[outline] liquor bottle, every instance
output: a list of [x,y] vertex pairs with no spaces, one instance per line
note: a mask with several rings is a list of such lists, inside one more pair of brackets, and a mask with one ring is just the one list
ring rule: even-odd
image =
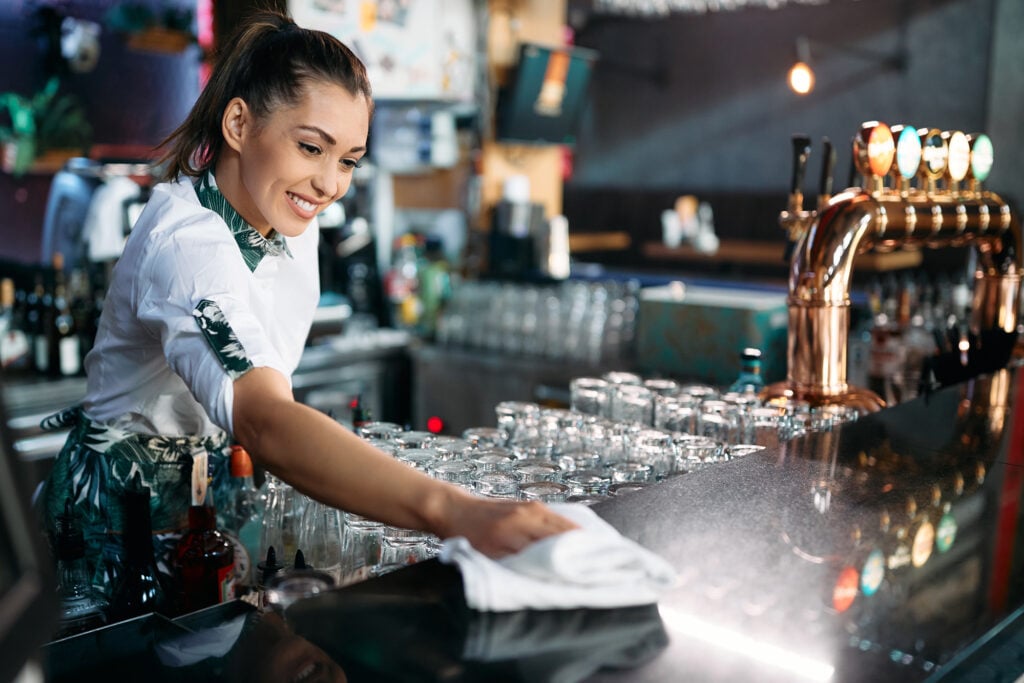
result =
[[107,601],[92,587],[85,558],[84,532],[75,524],[72,501],[69,497],[65,503],[65,513],[58,516],[55,543],[57,562],[57,590],[60,604],[59,627],[55,637],[63,638],[103,626],[106,622]]
[[87,272],[83,269],[74,269],[71,274],[68,286],[68,296],[70,304],[70,309],[78,339],[80,366],[84,372],[84,360],[94,343],[98,318],[95,303],[95,295]]
[[744,348],[740,355],[740,371],[737,378],[729,387],[729,391],[733,393],[758,393],[765,385],[761,372],[761,351],[756,348]]
[[112,622],[154,612],[163,612],[167,610],[166,594],[157,570],[154,554],[150,505],[151,494],[149,488],[142,485],[140,475],[136,474],[126,489],[123,497],[124,527],[123,539],[124,547],[124,562],[121,573],[113,591],[109,612]]
[[70,306],[67,287],[63,273],[63,258],[57,253],[54,257],[54,268],[55,280],[52,301],[52,314],[49,319],[50,324],[49,339],[49,359],[47,366],[50,376],[73,376],[78,374],[81,368],[80,342]]
[[262,508],[259,491],[254,485],[253,464],[247,451],[240,445],[236,444],[231,447],[230,469],[234,484],[232,497],[226,506],[223,518],[224,531],[235,544],[235,569],[236,591],[241,592],[255,585],[254,564],[258,557],[262,516]]
[[[188,528],[179,541],[175,551],[175,558],[180,580],[179,613],[184,614],[231,600],[235,597],[234,579],[235,571],[234,547],[223,532],[217,528],[216,507],[209,503],[210,492],[203,486],[197,489],[194,484],[193,500],[188,512]],[[199,483],[205,483],[205,475],[199,475]],[[201,471],[207,472],[204,456]],[[194,471],[193,484],[198,480]]]
[[28,368],[31,350],[28,338],[22,326],[21,311],[17,305],[17,294],[13,280],[5,277],[0,283],[0,367],[7,371]]
[[27,333],[32,346],[33,360],[33,368],[36,373],[44,374],[48,372],[50,356],[50,331],[49,320],[52,315],[52,298],[45,286],[42,272],[36,274],[34,289],[28,293],[26,301]]
[[385,291],[391,307],[391,325],[397,328],[411,330],[417,328],[422,318],[423,308],[419,283],[419,275],[424,265],[418,235],[407,233],[402,235],[394,241],[394,255],[391,267],[385,275]]

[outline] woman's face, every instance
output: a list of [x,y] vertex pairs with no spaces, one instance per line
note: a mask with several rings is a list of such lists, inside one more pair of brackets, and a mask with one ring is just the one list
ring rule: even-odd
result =
[[[288,238],[302,234],[315,216],[347,192],[355,166],[365,153],[369,122],[369,105],[362,93],[354,95],[342,87],[329,82],[314,82],[307,86],[305,95],[295,106],[280,108],[270,114],[258,126],[252,119],[237,143],[239,176],[235,196],[225,196],[244,219],[265,236],[273,229]],[[218,172],[218,185],[224,185]]]

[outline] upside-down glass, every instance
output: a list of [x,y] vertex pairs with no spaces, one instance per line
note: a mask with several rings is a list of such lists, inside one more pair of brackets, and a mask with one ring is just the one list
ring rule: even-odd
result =
[[700,413],[699,408],[700,402],[698,398],[686,394],[671,396],[657,395],[655,399],[654,418],[654,426],[661,429],[692,434],[696,433]]
[[401,425],[391,422],[373,421],[359,426],[356,430],[357,434],[365,439],[378,439],[384,441],[390,441],[398,434],[404,431]]
[[502,431],[496,428],[490,427],[471,427],[463,431],[462,438],[469,442],[475,448],[484,448],[492,446],[504,446],[508,436]]
[[506,436],[506,443],[512,445],[536,437],[537,433],[540,408],[536,403],[517,401],[505,401],[495,405],[495,411],[498,429],[504,432]]
[[512,499],[517,499],[520,481],[512,472],[494,471],[479,473],[473,483],[474,491],[480,495],[493,498]]
[[523,483],[540,482],[544,481],[551,482],[558,482],[561,480],[562,472],[561,468],[553,462],[536,459],[531,459],[527,460],[520,460],[515,463],[513,467],[513,472],[519,479]]
[[653,425],[654,409],[654,393],[640,385],[627,384],[611,386],[609,409],[611,419],[620,422],[631,422],[646,425]]
[[573,379],[570,383],[570,404],[572,410],[588,415],[603,416],[608,416],[609,384],[605,380],[591,377],[581,377]]
[[569,494],[569,487],[561,483],[549,481],[533,481],[535,482],[521,483],[519,487],[519,499],[527,501],[537,501],[548,503],[565,502],[566,498]]

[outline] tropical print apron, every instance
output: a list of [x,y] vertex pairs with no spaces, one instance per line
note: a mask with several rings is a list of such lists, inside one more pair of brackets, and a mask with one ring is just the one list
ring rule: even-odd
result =
[[87,562],[92,578],[92,584],[109,598],[116,586],[124,554],[122,535],[124,524],[122,499],[133,477],[138,473],[142,486],[150,488],[154,554],[158,570],[167,590],[172,591],[175,582],[174,553],[177,542],[188,525],[188,511],[191,501],[193,452],[198,448],[206,449],[214,505],[226,505],[233,491],[229,465],[229,440],[224,432],[212,437],[183,437],[157,436],[127,432],[92,422],[76,406],[45,419],[42,426],[47,429],[71,428],[70,434],[41,492],[39,502],[45,526],[55,540],[58,516],[64,514],[66,501],[71,500],[76,525],[83,531]]
[[[38,499],[40,514],[52,542],[55,538],[58,516],[64,514],[66,502],[70,498],[76,523],[83,531],[92,583],[109,598],[116,586],[123,557],[123,495],[134,475],[139,474],[142,486],[150,488],[154,551],[158,570],[171,592],[175,584],[174,550],[187,525],[191,499],[193,452],[199,448],[206,449],[214,506],[225,506],[233,497],[235,483],[230,475],[230,437],[223,431],[212,437],[167,436],[133,433],[93,422],[76,406],[45,419],[42,426],[46,429],[72,428]],[[292,256],[285,239],[275,232],[265,237],[253,228],[229,205],[208,174],[194,184],[201,205],[218,213],[228,226],[250,271],[254,270],[265,256]],[[218,304],[205,298],[197,303],[192,316],[227,374],[235,380],[254,367]]]

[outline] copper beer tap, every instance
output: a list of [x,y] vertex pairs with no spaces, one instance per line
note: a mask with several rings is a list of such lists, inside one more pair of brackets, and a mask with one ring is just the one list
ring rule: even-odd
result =
[[[804,212],[801,194],[792,191],[788,209],[780,214],[780,222],[796,240],[790,255],[788,309],[787,380],[766,387],[762,396],[773,403],[800,399],[816,406],[833,404],[851,406],[864,413],[882,409],[886,403],[873,392],[846,383],[850,303],[849,292],[855,255],[872,250],[973,245],[978,252],[970,330],[1016,334],[1021,277],[1019,221],[1003,198],[979,187],[991,164],[991,148],[985,137],[901,128],[900,158],[891,128],[880,122],[867,122],[853,139],[854,162],[864,179],[863,187],[852,187],[826,200],[817,211]],[[883,178],[898,174],[903,178],[888,189]],[[916,175],[920,187],[911,189],[908,181]],[[920,137],[916,159],[912,133]],[[961,192],[958,185],[967,178],[969,189]],[[796,155],[797,164],[806,164],[806,155]],[[965,164],[962,137],[969,144]],[[957,146],[950,165],[950,142]],[[976,167],[971,151],[980,150]]]

